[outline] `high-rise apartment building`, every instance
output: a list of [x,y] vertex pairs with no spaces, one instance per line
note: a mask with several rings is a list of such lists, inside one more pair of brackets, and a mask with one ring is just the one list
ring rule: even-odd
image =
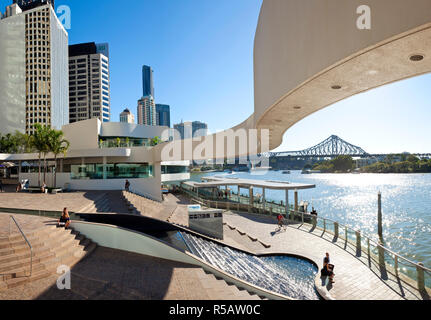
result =
[[183,122],[179,124],[174,124],[174,129],[178,132],[179,136],[179,138],[183,140],[198,137],[206,136],[208,132],[208,128],[207,124],[197,121],[193,121],[195,122]]
[[138,124],[144,125],[155,126],[157,125],[157,114],[154,99],[152,96],[146,96],[138,100],[137,115],[138,113]]
[[135,123],[135,118],[133,114],[131,113],[129,109],[125,109],[120,115],[120,122],[124,123],[128,123],[133,124]]
[[160,126],[165,126],[170,127],[170,106],[168,105],[160,104],[156,104],[157,121],[157,125]]
[[[0,128],[1,132],[12,132],[16,130],[30,134],[34,132],[34,124],[38,123],[58,129],[69,122],[68,105],[69,98],[68,89],[68,54],[67,50],[68,36],[50,4],[43,0],[29,1],[24,0],[8,6],[5,13],[0,21]],[[18,3],[25,7],[25,11],[21,10]],[[31,2],[32,8],[24,6]]]
[[110,122],[110,80],[109,57],[109,50],[107,44],[97,45],[93,42],[89,43],[78,44],[69,46],[69,83],[70,99],[69,103],[70,119],[70,123],[94,118],[98,118],[103,122]]
[[144,65],[142,69],[143,92],[143,97],[150,96],[155,97],[154,92],[153,72],[152,68],[149,66]]

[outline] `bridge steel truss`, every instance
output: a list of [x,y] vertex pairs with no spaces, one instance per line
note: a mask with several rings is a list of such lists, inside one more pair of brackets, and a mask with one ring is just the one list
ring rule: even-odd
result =
[[317,145],[307,149],[299,151],[275,152],[266,153],[264,156],[271,157],[285,157],[289,156],[294,157],[305,157],[309,158],[322,157],[334,157],[342,155],[345,155],[357,157],[362,157],[369,156],[369,154],[361,148],[345,141],[337,136],[333,135]]
[[[365,158],[363,157],[383,157],[390,154],[370,154],[365,151],[361,148],[357,146],[350,144],[337,136],[333,135],[332,136],[315,146],[301,151],[273,152],[262,154],[263,156],[271,158],[274,157],[286,157],[309,158],[333,158],[342,155]],[[421,158],[431,158],[431,153],[418,153],[411,154]]]

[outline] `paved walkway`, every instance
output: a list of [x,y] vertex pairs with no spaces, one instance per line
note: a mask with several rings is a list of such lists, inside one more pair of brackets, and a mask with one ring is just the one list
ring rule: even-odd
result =
[[321,230],[310,232],[311,225],[291,224],[286,231],[276,232],[276,219],[247,214],[226,213],[224,217],[225,221],[234,226],[239,226],[263,241],[271,245],[270,249],[263,249],[256,253],[260,254],[277,253],[285,253],[303,256],[312,260],[319,265],[320,270],[323,266],[323,259],[326,252],[330,253],[331,261],[335,266],[335,284],[330,286],[318,279],[316,283],[320,290],[328,293],[332,299],[341,300],[397,300],[410,299],[414,300],[428,298],[421,295],[415,288],[395,277],[388,275],[388,279],[384,279],[378,269],[369,267],[367,258],[356,258],[356,250],[345,246],[345,241],[339,240],[334,243],[333,235],[323,234]]
[[0,300],[134,300],[238,300],[253,299],[260,300],[256,295],[251,296],[245,291],[239,291],[236,287],[228,286],[223,280],[217,280],[211,275],[206,274],[201,268],[190,265],[102,247],[98,247],[92,254],[77,264],[71,271],[71,290],[58,290],[56,286],[57,277],[56,275],[5,291],[0,291]]
[[86,206],[90,205],[104,192],[100,191],[89,191],[87,192],[76,192],[53,194],[30,193],[22,192],[19,193],[11,192],[0,193],[0,208],[10,208],[36,210],[57,211],[62,211],[65,206],[72,212],[77,212]]

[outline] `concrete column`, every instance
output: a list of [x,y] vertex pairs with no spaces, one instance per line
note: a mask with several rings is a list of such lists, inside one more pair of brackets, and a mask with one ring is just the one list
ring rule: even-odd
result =
[[358,231],[356,231],[356,244],[357,252],[361,252],[361,233]]
[[380,242],[378,248],[378,252],[379,264],[381,268],[384,268],[385,266],[386,261],[385,260],[385,251],[383,247],[383,243]]
[[265,192],[266,194],[266,190],[265,188],[261,188],[263,189],[262,195],[263,203],[263,210],[265,213],[266,205],[266,197]]
[[338,238],[339,236],[339,226],[338,222],[335,222],[334,225],[334,232],[335,238]]
[[107,157],[103,157],[103,179],[106,180],[107,178]]
[[417,273],[418,289],[423,292],[425,292],[425,280],[424,269],[421,267],[424,267],[423,263],[418,263],[417,269]]
[[252,212],[254,204],[254,194],[253,194],[254,192],[253,187],[249,187],[249,212]]
[[288,217],[289,213],[289,194],[287,188],[285,191],[286,210],[286,214]]

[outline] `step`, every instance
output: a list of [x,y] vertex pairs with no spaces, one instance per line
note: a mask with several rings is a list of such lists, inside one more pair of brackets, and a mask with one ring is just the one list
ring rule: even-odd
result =
[[42,279],[49,277],[52,273],[46,270],[42,270],[40,271],[34,272],[31,277],[22,277],[10,279],[6,281],[5,282],[7,286],[8,289],[14,288],[24,284],[28,283]]
[[[56,262],[61,261],[59,258],[73,256],[74,259],[79,258],[83,256],[82,252],[86,249],[84,248],[86,247],[75,244],[72,246],[64,246],[55,249],[56,252],[49,251],[45,254],[38,257],[33,257],[33,271],[37,271],[43,269],[47,269],[47,266],[49,266]],[[9,269],[11,271],[10,275],[4,275],[8,278],[20,277],[28,275],[30,270],[30,260],[29,258],[21,263],[15,263],[14,266],[15,268],[11,270]],[[86,242],[90,243],[91,241]]]
[[[50,228],[49,230],[45,230],[40,232],[41,233],[34,234],[30,236],[26,236],[31,245],[31,243],[36,243],[41,239],[52,239],[60,234],[60,232],[64,232],[65,230],[62,228],[58,228],[52,229]],[[23,237],[21,235],[21,238],[6,242],[0,244],[0,249],[4,249],[16,247],[24,245],[27,245],[27,243]],[[66,233],[70,233],[67,229]]]
[[[0,240],[0,244],[17,241],[18,240],[22,239],[22,235],[19,231],[15,230],[13,230],[13,234],[9,236],[1,237]],[[56,229],[54,225],[47,225],[38,229],[26,232],[25,233],[25,234],[28,238],[40,233],[47,232]]]
[[[69,262],[74,262],[73,266],[77,261],[74,260],[80,259],[85,256],[84,251],[86,247],[74,244],[74,246],[56,248],[55,252],[50,252],[42,256],[33,259],[33,271],[35,272],[43,269],[57,272],[56,271],[59,264],[65,264],[66,258],[70,257],[74,258]],[[22,265],[20,268],[16,269],[9,275],[5,275],[6,278],[22,277],[28,275],[30,270],[30,260],[29,258],[27,264]],[[93,251],[96,246],[92,246],[89,250]],[[72,267],[72,265],[68,266]],[[91,241],[88,242],[91,243]]]
[[[56,228],[56,226],[47,225],[47,226],[41,228],[30,232],[25,232],[26,237],[29,239],[36,237],[40,235],[47,234],[51,232],[55,232]],[[23,237],[21,233],[15,232],[11,235],[6,237],[2,237],[0,240],[0,246],[6,244],[13,243],[21,241],[23,241]]]
[[[59,237],[55,237],[43,239],[41,239],[36,242],[31,243],[33,249],[33,253],[37,253],[45,250],[43,248],[49,248],[55,246],[60,242],[70,240],[71,234],[64,233],[59,235]],[[29,245],[25,244],[20,246],[6,249],[1,249],[0,260],[0,265],[5,262],[12,257],[18,257],[25,254],[30,254],[30,250]]]
[[81,261],[95,250],[97,246],[95,243],[91,243],[91,244],[84,248],[84,247],[78,250],[71,250],[60,255],[53,259],[49,264],[45,263],[45,268],[51,271],[56,272],[58,266],[62,265],[66,265],[71,268]]
[[[69,235],[69,238],[67,238],[62,242],[60,246],[48,246],[44,247],[48,250],[44,250],[41,252],[34,252],[33,259],[33,264],[41,263],[50,258],[57,255],[69,250],[71,248],[79,248],[81,240],[76,239],[74,235]],[[19,256],[11,262],[5,262],[0,264],[0,273],[10,272],[21,267],[28,266],[30,263],[30,252],[21,256]]]

